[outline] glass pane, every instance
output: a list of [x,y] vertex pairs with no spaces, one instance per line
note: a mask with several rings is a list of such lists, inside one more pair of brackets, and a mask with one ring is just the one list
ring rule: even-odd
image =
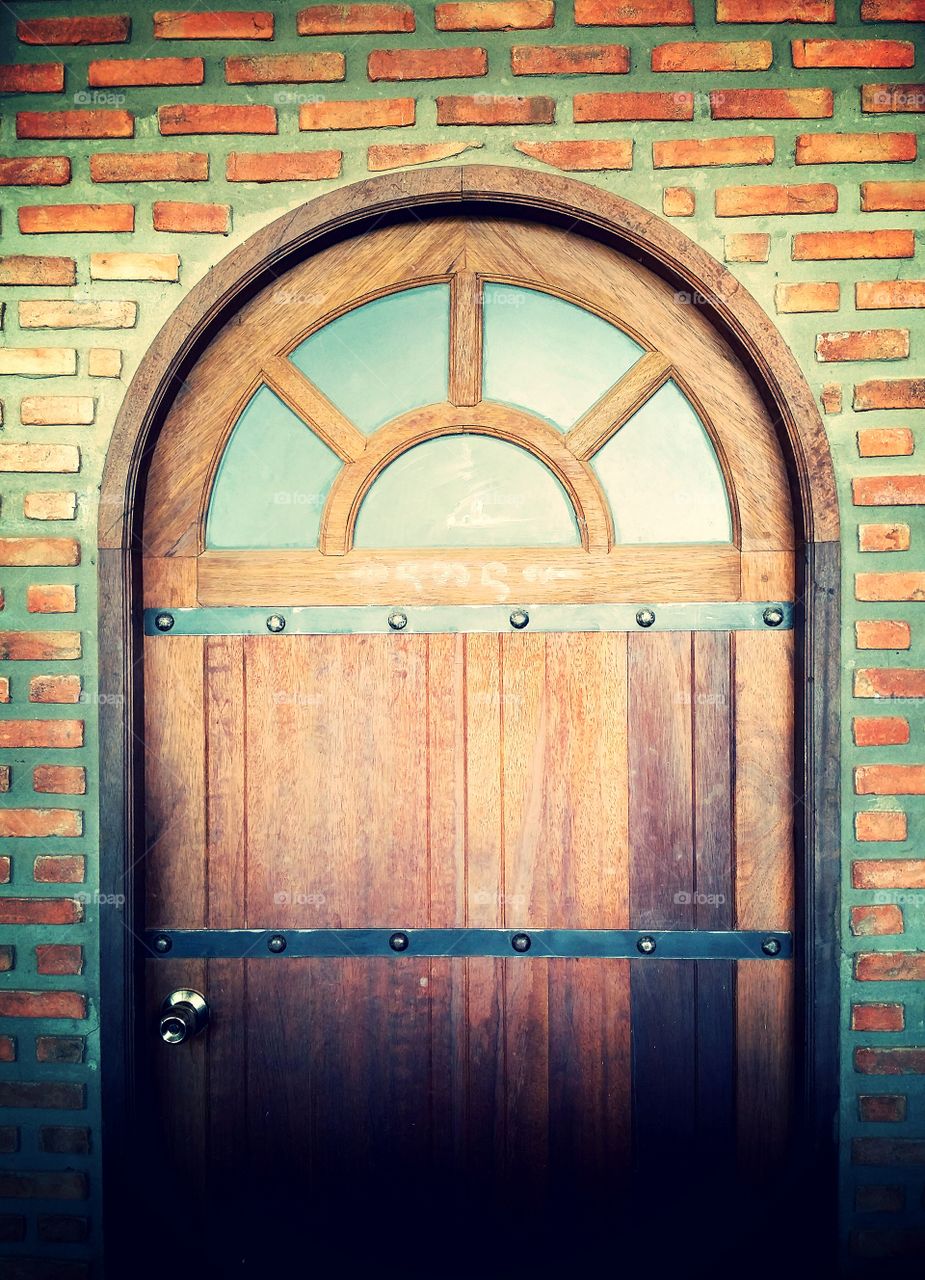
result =
[[537,290],[501,284],[485,284],[483,291],[483,398],[516,405],[546,419],[563,430],[568,430],[591,405],[645,353],[642,347],[615,326],[578,306]]
[[206,545],[210,548],[238,549],[259,548],[316,548],[321,511],[341,461],[268,387],[261,387],[249,401],[232,432],[220,462],[209,505],[206,524]]
[[315,332],[290,354],[293,362],[360,430],[369,433],[401,413],[448,398],[450,290],[446,284],[417,287],[378,298],[347,313]]
[[643,405],[591,460],[611,505],[617,543],[730,542],[732,535],[731,517],[725,483],[712,442],[691,404],[674,382],[669,381]]
[[359,510],[355,533],[356,547],[413,547],[568,546],[581,544],[574,509],[559,481],[540,461],[517,445],[489,437],[472,434],[440,437],[412,447],[392,462],[375,482]]

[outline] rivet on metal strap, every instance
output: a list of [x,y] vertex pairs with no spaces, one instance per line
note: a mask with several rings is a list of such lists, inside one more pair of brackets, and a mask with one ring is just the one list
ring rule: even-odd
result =
[[162,934],[156,937],[153,941],[153,946],[155,951],[160,954],[166,954],[172,949],[172,941],[169,936]]
[[278,614],[271,614],[266,621],[266,625],[269,632],[274,633],[280,633],[285,629],[286,621],[282,615]]
[[514,951],[520,953],[525,953],[530,949],[531,945],[530,935],[520,932],[513,935],[511,939],[511,945]]
[[637,941],[637,948],[640,953],[648,955],[655,952],[657,946],[655,938],[645,935]]
[[391,629],[395,631],[400,631],[406,628],[408,624],[408,618],[406,613],[400,610],[393,610],[388,617],[388,624]]
[[389,939],[389,945],[392,950],[396,952],[402,952],[407,950],[410,945],[410,939],[406,932],[399,931],[392,934]]
[[769,956],[774,956],[779,954],[781,950],[781,943],[776,937],[768,937],[762,944],[762,951]]
[[651,627],[656,622],[656,616],[654,611],[649,608],[639,609],[636,615],[636,621],[639,626],[645,628]]
[[517,630],[521,630],[527,627],[530,620],[528,612],[523,609],[515,609],[510,615],[509,621],[511,626]]
[[269,951],[276,954],[282,953],[286,950],[287,944],[286,938],[280,934],[274,934],[267,940],[267,946]]
[[158,613],[155,617],[154,622],[155,626],[159,631],[166,632],[170,631],[175,626],[175,620],[173,614],[167,611]]
[[784,622],[784,614],[783,610],[776,606],[767,608],[763,612],[763,619],[766,625],[770,627],[778,627]]

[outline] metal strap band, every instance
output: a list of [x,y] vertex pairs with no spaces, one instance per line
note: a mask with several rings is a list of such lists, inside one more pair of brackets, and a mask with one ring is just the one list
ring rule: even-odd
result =
[[347,957],[512,957],[557,958],[578,957],[699,960],[788,959],[793,955],[792,938],[789,932],[682,930],[646,930],[541,929],[517,931],[502,929],[417,929],[399,930],[372,928],[368,929],[198,930],[151,930],[144,935],[144,945],[151,955],[174,958]]
[[285,607],[150,608],[144,611],[145,635],[266,635],[380,634],[501,633],[513,631],[562,632],[792,630],[794,605],[790,602],[694,602],[661,604],[481,605],[392,607],[362,606]]

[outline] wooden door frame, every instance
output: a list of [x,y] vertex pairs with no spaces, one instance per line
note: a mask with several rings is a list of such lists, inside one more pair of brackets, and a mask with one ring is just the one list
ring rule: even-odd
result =
[[104,1216],[108,1256],[117,1257],[128,1225],[128,1173],[146,1159],[134,1146],[139,1033],[136,928],[143,918],[134,866],[142,848],[138,732],[142,702],[140,647],[140,528],[146,474],[160,427],[182,378],[217,331],[262,285],[321,248],[395,219],[478,211],[538,220],[610,244],[670,281],[704,311],[736,351],[769,407],[791,479],[795,523],[800,541],[797,596],[803,611],[797,682],[797,753],[802,783],[797,796],[796,962],[800,967],[796,1044],[801,1050],[798,1123],[806,1137],[804,1174],[826,1223],[828,1255],[834,1257],[839,1029],[840,726],[839,722],[840,554],[837,494],[828,441],[811,391],[794,356],[767,315],[731,272],[675,227],[622,197],[565,177],[501,166],[466,165],[375,177],[323,195],[281,216],[243,242],[192,288],[154,339],[127,390],[108,451],[101,488],[99,523],[99,645],[101,778],[100,893],[124,895],[124,909],[101,912],[101,1041],[103,1104]]

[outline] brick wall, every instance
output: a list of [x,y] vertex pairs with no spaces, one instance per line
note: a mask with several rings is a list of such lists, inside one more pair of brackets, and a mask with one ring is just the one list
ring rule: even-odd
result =
[[97,926],[101,913],[120,909],[97,894],[98,769],[95,622],[95,501],[109,435],[123,393],[146,347],[186,291],[235,244],[288,208],[371,172],[470,160],[570,172],[669,217],[731,269],[777,321],[818,398],[832,443],[844,516],[845,903],[842,1122],[844,1232],[859,1266],[925,1251],[925,731],[925,635],[921,549],[925,534],[925,393],[921,357],[925,270],[915,236],[925,198],[916,145],[925,93],[914,45],[925,20],[925,0],[715,0],[521,0],[440,4],[274,5],[272,11],[164,12],[134,0],[16,0],[0,9],[0,89],[8,95],[0,124],[2,337],[0,702],[0,1013],[6,1018],[0,1044],[0,1248],[19,1257],[15,1277],[85,1277],[99,1249]]

